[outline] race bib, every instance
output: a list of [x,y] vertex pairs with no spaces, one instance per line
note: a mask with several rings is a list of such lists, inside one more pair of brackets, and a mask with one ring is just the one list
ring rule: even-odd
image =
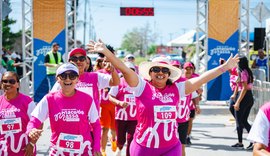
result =
[[170,122],[175,121],[177,116],[176,115],[176,106],[154,106],[154,118],[155,122],[166,122],[166,123]]
[[81,148],[83,141],[83,137],[80,135],[75,135],[63,133],[60,133],[60,135],[57,142],[57,148],[62,150],[64,152],[75,153],[79,153],[81,152]]
[[132,94],[125,94],[124,97],[125,102],[129,103],[133,103],[134,105],[135,101],[135,96]]
[[21,118],[12,118],[8,119],[2,119],[0,120],[1,130],[1,134],[12,133],[17,133],[21,132],[22,129]]

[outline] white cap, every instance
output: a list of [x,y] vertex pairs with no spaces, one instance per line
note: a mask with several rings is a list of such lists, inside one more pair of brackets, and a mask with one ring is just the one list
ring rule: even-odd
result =
[[16,59],[17,58],[17,54],[13,53],[12,53],[10,57],[13,59]]
[[127,59],[131,57],[135,58],[136,57],[132,54],[128,54],[128,56],[127,54],[125,58]]
[[56,69],[56,74],[57,76],[67,71],[73,71],[77,73],[79,76],[79,72],[77,67],[75,67],[77,66],[71,63],[65,63],[58,67],[57,71]]

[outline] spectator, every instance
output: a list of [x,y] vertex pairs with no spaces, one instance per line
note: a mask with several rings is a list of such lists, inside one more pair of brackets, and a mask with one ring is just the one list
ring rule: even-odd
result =
[[55,42],[52,45],[52,50],[50,51],[46,54],[44,64],[45,62],[47,78],[48,82],[49,90],[51,90],[56,81],[55,76],[57,67],[63,63],[62,55],[61,54],[58,50],[59,48],[59,44]]
[[267,57],[266,57],[263,49],[259,49],[258,51],[258,55],[254,61],[252,65],[252,68],[256,68],[263,69],[265,72],[267,78],[268,76],[267,69],[267,65],[268,61]]
[[17,55],[14,53],[12,53],[10,57],[10,59],[7,63],[7,71],[12,71],[17,73],[17,71],[16,67],[20,66],[22,64],[19,62],[17,63],[15,62],[17,58]]
[[[235,115],[237,130],[238,141],[236,144],[232,145],[232,147],[241,149],[245,148],[242,142],[243,138],[242,139],[243,132],[243,128],[244,128],[249,132],[252,126],[248,123],[248,119],[250,111],[254,103],[253,94],[252,95],[253,75],[251,70],[249,67],[248,61],[246,57],[240,57],[240,61],[238,63],[238,71],[239,71],[238,75],[239,77],[237,81],[237,86],[233,95],[232,99],[235,99],[234,110],[235,108]],[[249,150],[253,148],[253,144],[251,142],[247,148]]]

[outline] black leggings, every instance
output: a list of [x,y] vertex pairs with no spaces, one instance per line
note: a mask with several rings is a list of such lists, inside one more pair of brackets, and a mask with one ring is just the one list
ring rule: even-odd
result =
[[[238,139],[239,142],[242,143],[243,128],[244,128],[249,132],[251,128],[251,126],[248,122],[248,117],[250,113],[250,111],[254,103],[253,95],[251,90],[248,90],[245,95],[244,97],[240,103],[240,107],[239,111],[234,111],[235,115],[237,129]],[[237,98],[235,99],[238,99],[240,92],[237,93]]]

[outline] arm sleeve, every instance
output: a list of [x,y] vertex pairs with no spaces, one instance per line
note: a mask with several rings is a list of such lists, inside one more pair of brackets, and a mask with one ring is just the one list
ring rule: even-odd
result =
[[28,106],[27,115],[28,113],[29,120],[31,118],[31,114],[36,106],[35,102],[31,101]]
[[34,117],[37,118],[42,124],[48,117],[48,105],[47,96],[44,96],[42,99],[37,105],[31,114],[33,118]]
[[93,149],[95,151],[100,151],[100,147],[101,133],[101,127],[98,114],[96,107],[93,101],[89,111],[88,116],[91,126],[93,129],[93,146],[94,144]]
[[197,98],[199,95],[195,90],[193,93],[192,91],[191,99]]
[[264,111],[260,110],[259,111],[257,115],[250,131],[247,139],[253,142],[261,143],[268,147],[269,139],[269,122],[266,116],[263,112]]
[[109,92],[109,95],[116,97],[116,96],[118,93],[118,86],[115,86],[111,87],[111,88]]
[[91,123],[91,127],[93,128],[93,151],[100,151],[100,146],[101,148],[100,144],[101,136],[101,127],[99,119],[95,122],[93,123]]
[[34,117],[31,117],[29,123],[28,122],[27,127],[26,134],[28,135],[30,131],[34,128],[39,128],[41,126],[42,122],[38,119]]
[[101,73],[97,73],[98,75],[98,87],[99,89],[103,89],[109,87],[110,87],[109,84],[111,77],[112,76],[107,74]]

